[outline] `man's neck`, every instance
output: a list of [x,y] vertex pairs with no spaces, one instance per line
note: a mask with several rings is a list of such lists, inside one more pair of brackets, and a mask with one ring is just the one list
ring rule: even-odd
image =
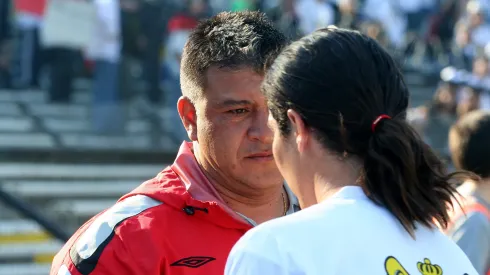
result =
[[225,185],[221,182],[212,180],[211,182],[226,204],[234,211],[252,220],[258,224],[284,215],[289,205],[289,199],[282,185],[278,185],[278,187],[271,190],[257,190],[253,193],[242,192],[237,188],[229,188],[230,184],[227,181]]
[[258,224],[278,217],[283,216],[289,205],[289,199],[281,181],[276,186],[260,189],[256,187],[252,187],[228,177],[217,171],[203,159],[198,150],[194,146],[193,151],[197,161],[207,179],[208,179],[220,196],[224,203],[234,211],[252,220]]

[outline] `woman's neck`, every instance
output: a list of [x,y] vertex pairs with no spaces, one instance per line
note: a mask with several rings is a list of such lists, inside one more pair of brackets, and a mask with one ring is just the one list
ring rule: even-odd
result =
[[329,161],[321,162],[323,167],[316,167],[316,172],[313,177],[313,188],[311,188],[310,192],[305,191],[304,202],[305,206],[301,207],[307,207],[321,202],[326,200],[336,193],[342,188],[346,186],[353,186],[358,185],[362,165],[360,165],[358,161],[354,159],[346,159],[341,161]]

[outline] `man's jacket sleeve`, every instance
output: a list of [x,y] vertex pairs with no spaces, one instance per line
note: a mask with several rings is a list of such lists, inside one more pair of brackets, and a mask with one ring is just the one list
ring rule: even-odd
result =
[[[55,259],[52,266],[50,275],[132,275],[159,274],[147,264],[158,262],[158,260],[152,260],[152,255],[149,254],[144,257],[134,257],[133,253],[123,241],[120,237],[116,235],[105,246],[102,250],[98,251],[90,257],[84,258],[77,252],[76,243],[70,247],[63,248]],[[135,242],[130,243],[134,245]]]
[[[140,195],[135,195],[120,201],[106,211],[93,218],[79,229],[56,256],[54,260],[50,275],[137,275],[160,274],[160,264],[164,257],[162,245],[156,245],[155,241],[160,232],[157,225],[151,225],[151,211],[162,203],[148,197]],[[147,214],[140,216],[143,211]]]

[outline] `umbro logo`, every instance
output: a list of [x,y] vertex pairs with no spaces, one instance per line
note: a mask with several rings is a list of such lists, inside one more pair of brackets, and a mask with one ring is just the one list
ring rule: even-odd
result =
[[216,259],[212,257],[200,256],[191,256],[193,257],[189,257],[181,259],[171,264],[170,266],[183,266],[193,268],[198,268],[212,261],[216,260]]

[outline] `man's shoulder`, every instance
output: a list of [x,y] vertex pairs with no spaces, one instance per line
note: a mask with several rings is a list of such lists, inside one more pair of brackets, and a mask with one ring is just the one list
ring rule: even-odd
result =
[[[90,243],[96,247],[102,242],[108,242],[110,238],[120,235],[130,235],[147,234],[145,233],[153,227],[144,226],[143,224],[148,225],[148,222],[154,223],[159,221],[155,218],[162,215],[167,209],[163,207],[164,203],[147,196],[138,194],[129,196],[117,202],[113,206],[97,215],[79,229],[75,235],[79,236],[76,242],[80,247],[80,243]],[[95,243],[92,240],[97,239]]]
[[[150,197],[142,195],[133,195],[119,201],[111,207],[95,216],[79,228],[54,259],[53,268],[59,268],[64,266],[74,270],[81,274],[89,274],[99,265],[96,263],[102,263],[102,266],[112,265],[113,259],[102,258],[103,250],[110,254],[117,254],[117,257],[126,258],[131,256],[125,254],[140,250],[144,247],[149,247],[155,234],[151,232],[157,229],[153,226],[147,226],[149,221],[154,222],[159,220],[151,218],[157,216],[156,212],[163,208],[163,203]],[[132,252],[124,248],[131,247]]]

